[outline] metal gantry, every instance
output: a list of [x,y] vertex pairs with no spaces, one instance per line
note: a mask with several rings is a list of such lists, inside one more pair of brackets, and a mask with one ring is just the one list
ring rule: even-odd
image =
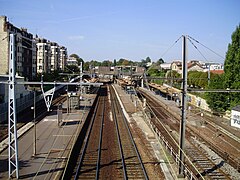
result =
[[9,118],[8,119],[8,130],[9,136],[8,140],[9,148],[8,146],[9,154],[9,178],[14,177],[15,173],[18,180],[19,176],[19,172],[18,155],[18,149],[17,132],[16,121],[17,123],[16,116],[16,110],[15,112],[16,107],[15,88],[15,36],[14,34],[10,34],[10,42],[9,67],[9,99],[8,104],[9,102],[8,114]]

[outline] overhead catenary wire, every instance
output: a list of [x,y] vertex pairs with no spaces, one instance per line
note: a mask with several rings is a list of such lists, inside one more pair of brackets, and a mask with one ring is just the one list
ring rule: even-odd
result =
[[192,40],[188,38],[189,41],[200,54],[207,62],[208,60],[207,59],[203,54],[192,41]]
[[193,38],[190,36],[188,36],[188,37],[197,43],[201,45],[207,49],[212,52],[216,55],[222,58],[222,59],[226,59],[224,57],[213,50],[203,44],[197,40]]
[[176,43],[177,45],[177,42],[183,37],[181,36],[167,49],[160,57],[162,57],[166,54],[167,54],[169,50],[173,48]]

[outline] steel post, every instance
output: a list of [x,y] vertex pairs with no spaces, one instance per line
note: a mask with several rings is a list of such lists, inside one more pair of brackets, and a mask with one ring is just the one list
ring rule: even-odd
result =
[[182,114],[180,128],[180,140],[179,159],[180,159],[179,166],[179,176],[185,176],[184,173],[184,154],[183,154],[185,146],[185,134],[186,118],[187,100],[187,59],[187,50],[186,46],[187,36],[183,36],[183,44],[182,57],[183,61],[182,62],[182,80],[183,78],[182,85]]

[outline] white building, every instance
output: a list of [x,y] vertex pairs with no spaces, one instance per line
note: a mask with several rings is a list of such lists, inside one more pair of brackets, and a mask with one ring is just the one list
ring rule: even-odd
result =
[[56,43],[54,42],[50,42],[50,41],[43,38],[39,38],[37,37],[35,38],[37,45],[37,71],[38,73],[42,73],[44,72],[48,73],[55,70],[63,70],[66,63],[67,53],[67,48],[63,47],[65,46],[60,46]]
[[37,73],[41,73],[45,72],[49,73],[50,71],[51,52],[51,47],[49,41],[45,40],[47,39],[40,38],[36,38],[37,54]]
[[51,71],[53,71],[59,69],[60,53],[60,48],[58,44],[54,42],[52,42],[50,43],[51,47],[51,52],[50,63],[50,67]]
[[73,65],[78,66],[78,62],[76,58],[74,57],[69,57],[67,60],[66,64],[69,65]]
[[60,54],[59,65],[59,69],[64,70],[68,56],[67,53],[67,48],[66,48],[63,46],[61,46],[60,49]]

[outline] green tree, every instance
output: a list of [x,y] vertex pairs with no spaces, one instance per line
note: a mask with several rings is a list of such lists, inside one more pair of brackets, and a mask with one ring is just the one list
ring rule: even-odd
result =
[[70,57],[75,57],[73,58],[79,59],[80,57],[76,54],[71,54]]
[[163,62],[165,61],[161,58],[155,63],[158,65],[165,63]]
[[106,60],[102,62],[101,65],[102,66],[111,66],[112,64],[112,62],[108,60]]
[[[218,114],[222,113],[226,111],[228,107],[229,98],[229,94],[227,93],[223,93],[215,92],[213,93],[207,93],[205,94],[206,98],[208,104],[210,109],[214,112]],[[223,83],[220,83],[224,81],[224,75],[218,75],[216,74],[211,77],[211,81],[208,87],[208,89],[223,89]]]
[[149,57],[147,57],[145,61],[146,63],[151,62],[151,58]]
[[[225,60],[224,65],[225,78],[224,79],[224,88],[236,89],[240,89],[240,25],[238,25],[236,29],[233,33],[231,37],[232,41],[233,42],[228,45],[228,51],[227,51]],[[230,107],[232,107],[240,103],[240,93],[232,93],[231,96],[230,103]]]
[[83,65],[84,64],[84,60],[81,58],[76,54],[71,54],[70,57],[74,57],[77,61],[79,66],[80,64],[81,61]]
[[88,71],[89,70],[90,62],[85,62],[83,66],[83,70]]
[[113,66],[117,66],[117,63],[116,59],[114,59]]

